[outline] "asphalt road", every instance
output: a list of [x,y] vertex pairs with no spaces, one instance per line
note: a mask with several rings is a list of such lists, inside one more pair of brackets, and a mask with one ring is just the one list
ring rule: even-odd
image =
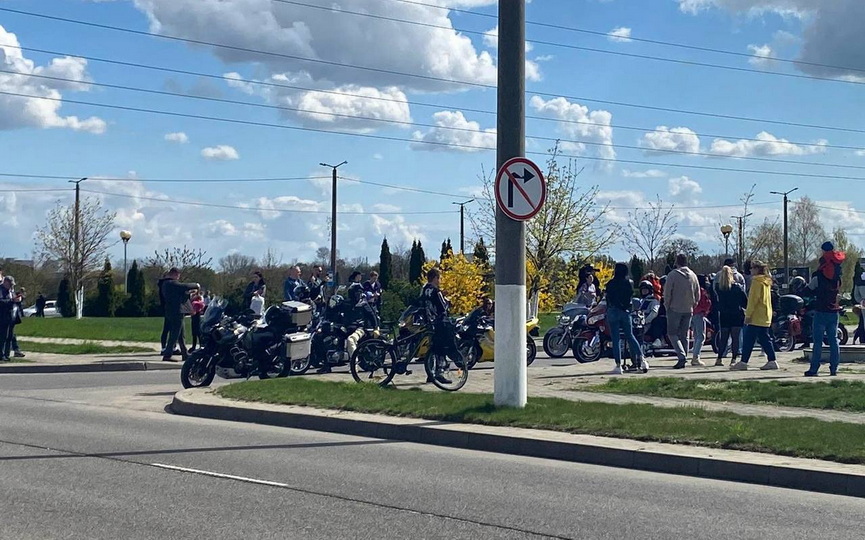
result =
[[45,375],[3,375],[0,382],[0,538],[21,539],[82,538],[105,539],[244,538],[567,538],[681,538],[720,539],[861,538],[865,500],[731,483],[278,428],[178,417],[162,411],[179,385],[176,372],[117,373]]

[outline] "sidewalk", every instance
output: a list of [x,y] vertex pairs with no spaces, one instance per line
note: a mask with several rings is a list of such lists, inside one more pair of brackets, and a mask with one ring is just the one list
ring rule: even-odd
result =
[[93,343],[108,347],[113,346],[122,346],[137,347],[151,349],[156,352],[160,352],[161,348],[158,343],[130,341],[97,340],[85,339],[63,338],[33,337],[27,336],[18,336],[19,341],[27,342],[65,344],[76,344]]

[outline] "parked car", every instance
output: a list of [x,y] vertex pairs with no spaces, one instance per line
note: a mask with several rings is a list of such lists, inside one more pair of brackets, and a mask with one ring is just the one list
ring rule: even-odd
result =
[[[44,311],[44,315],[46,318],[53,317],[60,317],[62,316],[59,310],[56,305],[56,301],[52,300],[47,300],[45,306]],[[36,309],[35,305],[34,305],[27,308],[23,309],[23,313],[24,317],[36,317]]]

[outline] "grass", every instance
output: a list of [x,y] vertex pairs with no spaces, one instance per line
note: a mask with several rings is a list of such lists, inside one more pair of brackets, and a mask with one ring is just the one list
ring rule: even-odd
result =
[[823,422],[809,418],[767,418],[712,412],[696,408],[667,408],[569,401],[557,398],[530,398],[525,409],[496,409],[489,394],[428,392],[419,390],[400,390],[353,383],[337,383],[298,378],[237,383],[219,388],[216,393],[227,398],[268,403],[299,405],[464,423],[546,429],[574,433],[762,452],[782,455],[829,460],[845,463],[865,463],[865,425]]
[[[71,338],[91,340],[134,341],[158,343],[162,331],[163,319],[159,317],[127,318],[85,318],[78,320],[71,318],[26,318],[25,320],[14,328],[17,336],[63,338]],[[191,339],[191,331],[190,320],[187,316],[185,323],[185,336],[187,340]]]
[[149,348],[131,346],[104,346],[98,343],[92,342],[87,342],[79,344],[44,343],[19,340],[20,347],[26,352],[74,355],[111,354],[124,353],[155,352]]
[[547,331],[551,328],[557,326],[557,319],[560,314],[559,312],[553,312],[549,313],[539,313],[539,327],[540,337],[544,336]]
[[723,381],[700,379],[682,379],[671,377],[654,377],[637,379],[612,379],[600,385],[579,388],[588,391],[714,401],[723,401],[753,404],[767,404],[783,406],[859,412],[865,411],[865,383],[858,381],[846,381],[836,380],[829,383],[816,382],[772,381],[765,382],[751,381]]
[[858,326],[858,315],[857,315],[851,311],[853,310],[849,310],[841,316],[840,321],[842,323],[846,326]]

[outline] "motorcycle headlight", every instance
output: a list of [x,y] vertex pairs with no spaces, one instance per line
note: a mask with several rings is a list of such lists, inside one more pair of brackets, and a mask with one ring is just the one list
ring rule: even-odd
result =
[[558,319],[558,323],[563,325],[566,324],[570,323],[572,317],[564,315],[560,315]]

